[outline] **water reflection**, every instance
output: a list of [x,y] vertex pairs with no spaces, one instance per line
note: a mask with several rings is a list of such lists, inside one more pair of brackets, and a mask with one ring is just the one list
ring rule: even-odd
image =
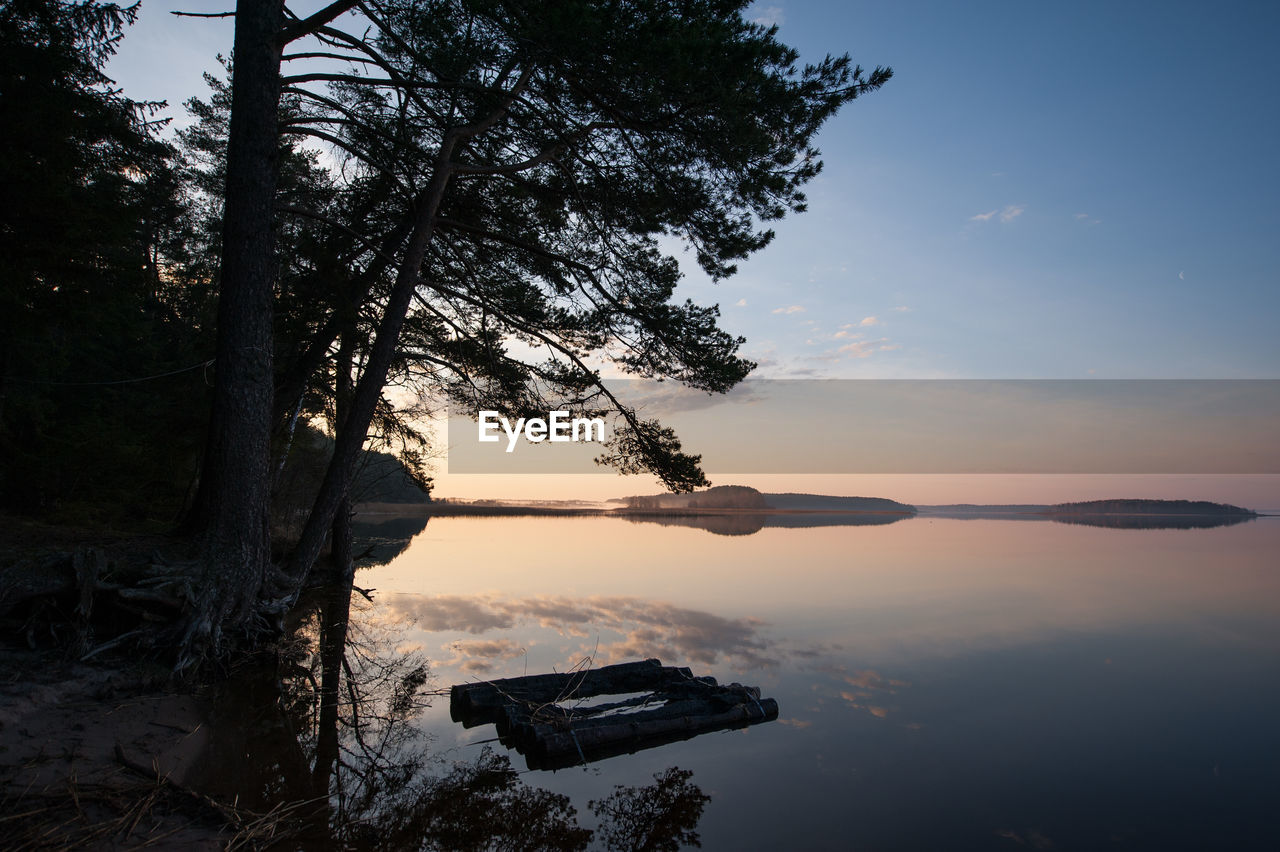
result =
[[861,527],[884,526],[901,522],[941,518],[965,520],[1036,521],[1120,529],[1208,529],[1246,523],[1256,519],[1251,516],[1225,515],[1135,515],[1113,514],[1081,515],[1047,514],[1040,512],[948,512],[934,511],[917,515],[889,513],[830,513],[808,512],[785,513],[719,512],[631,512],[618,514],[630,523],[692,528],[723,536],[749,536],[768,528],[799,529],[825,527]]
[[883,526],[910,519],[911,515],[899,513],[862,513],[846,512],[830,513],[808,512],[784,513],[721,512],[675,513],[629,511],[618,515],[631,523],[686,527],[701,529],[716,535],[735,536],[754,534],[765,528],[803,528],[845,526]]
[[[672,759],[715,795],[698,827],[708,848],[1001,849],[1052,841],[1056,848],[1275,848],[1269,805],[1280,790],[1280,742],[1273,719],[1280,710],[1280,575],[1274,570],[1280,527],[1271,519],[1226,528],[1121,532],[1087,526],[949,520],[925,515],[908,524],[760,531],[750,536],[717,536],[680,525],[634,524],[618,518],[437,519],[401,559],[370,574],[393,613],[416,620],[404,635],[433,653],[435,670],[450,683],[564,669],[595,651],[597,663],[650,655],[703,672],[760,685],[785,709],[779,724],[705,737],[574,771],[525,775],[528,784],[569,796],[582,814],[616,783],[643,787]],[[463,730],[437,705],[423,719],[440,740],[463,743],[491,736],[488,729]]]
[[363,566],[387,564],[406,550],[411,540],[426,528],[431,516],[422,515],[388,516],[360,515],[352,527],[354,537],[362,543],[362,550],[356,560]]
[[[730,618],[664,601],[622,596],[592,596],[581,598],[554,596],[507,598],[496,595],[398,595],[391,602],[391,611],[413,622],[417,628],[432,632],[463,632],[477,635],[496,629],[508,630],[526,622],[565,636],[599,637],[601,630],[621,635],[620,639],[589,646],[590,656],[602,663],[639,658],[680,659],[709,665],[725,659],[740,669],[767,669],[779,666],[779,659],[770,653],[761,631],[766,623],[756,618]],[[492,671],[499,662],[523,656],[527,647],[508,638],[481,641],[459,640],[452,643],[450,665],[466,673],[482,674]]]
[[299,608],[295,632],[272,663],[248,667],[217,688],[211,697],[202,750],[181,772],[182,784],[250,813],[269,816],[270,836],[255,835],[254,842],[265,847],[473,850],[492,849],[584,850],[595,840],[610,849],[676,849],[680,843],[697,843],[697,825],[708,798],[692,781],[692,772],[673,767],[654,775],[652,784],[619,788],[587,804],[599,825],[583,827],[569,796],[528,785],[506,757],[485,747],[471,760],[450,762],[447,754],[432,752],[432,740],[418,720],[439,693],[425,657],[417,649],[402,647],[397,621],[379,617],[348,580],[312,597]]
[[1151,515],[1081,515],[1077,516],[1055,515],[1050,519],[1058,523],[1121,529],[1163,530],[1180,529],[1206,529],[1231,526],[1255,521],[1255,517],[1247,516]]

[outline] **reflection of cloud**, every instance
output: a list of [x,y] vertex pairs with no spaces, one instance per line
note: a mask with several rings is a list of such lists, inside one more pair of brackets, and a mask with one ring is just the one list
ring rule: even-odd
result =
[[897,693],[897,688],[909,686],[906,681],[886,677],[874,669],[852,669],[840,663],[829,663],[810,667],[815,671],[829,675],[851,689],[836,686],[833,691],[849,708],[863,710],[876,718],[885,719],[895,709],[881,700]]
[[[722,658],[751,668],[776,666],[778,661],[766,655],[767,645],[758,633],[764,622],[751,618],[731,619],[665,602],[628,597],[533,597],[521,599],[504,599],[493,596],[464,598],[460,596],[397,596],[390,605],[401,614],[416,620],[423,629],[439,632],[463,632],[478,634],[494,628],[508,629],[520,622],[531,622],[569,636],[585,636],[604,629],[621,634],[622,640],[601,646],[596,655],[600,660],[655,656],[665,660],[676,659],[712,665]],[[468,663],[477,670],[485,659],[514,657],[515,643],[505,639],[488,642],[459,642],[451,646],[462,655],[481,661]]]
[[494,660],[512,659],[522,656],[526,653],[526,648],[511,639],[497,639],[495,640],[461,641],[452,643],[447,647],[454,652],[453,658],[443,662],[456,665],[464,671],[473,672],[488,672],[494,668]]
[[791,314],[804,312],[806,309],[800,305],[791,305],[789,306],[776,308],[771,312],[774,314]]
[[412,609],[408,611],[397,602],[396,607],[410,616],[424,629],[432,631],[443,631],[458,630],[478,634],[497,628],[510,628],[515,623],[511,616],[486,607],[473,598],[457,596],[443,595],[433,597],[423,596],[415,597]]
[[996,836],[1013,841],[1017,844],[1039,850],[1047,850],[1053,848],[1054,844],[1051,839],[1035,830],[1028,830],[1025,836],[1012,829],[997,829],[995,832]]

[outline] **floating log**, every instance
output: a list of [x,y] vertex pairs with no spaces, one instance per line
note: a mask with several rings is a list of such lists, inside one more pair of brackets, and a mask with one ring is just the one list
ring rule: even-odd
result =
[[574,672],[547,674],[455,685],[451,689],[450,713],[454,722],[482,716],[492,716],[476,723],[495,722],[501,716],[501,708],[513,701],[544,704],[576,698],[587,698],[601,695],[650,691],[694,678],[689,668],[663,667],[657,658]]
[[[760,689],[735,683],[720,686],[713,677],[694,677],[688,668],[664,667],[656,658],[579,672],[531,676],[452,686],[450,716],[468,728],[493,722],[501,742],[525,755],[530,769],[562,768],[686,739],[700,734],[776,720],[779,710],[775,700],[760,697]],[[585,704],[580,702],[590,697],[626,695],[622,700]]]
[[778,719],[779,711],[776,701],[767,697],[757,703],[740,704],[722,712],[708,715],[693,715],[658,718],[636,723],[621,721],[611,725],[603,725],[553,734],[540,739],[525,753],[528,769],[560,769],[684,740],[707,733],[744,727]]

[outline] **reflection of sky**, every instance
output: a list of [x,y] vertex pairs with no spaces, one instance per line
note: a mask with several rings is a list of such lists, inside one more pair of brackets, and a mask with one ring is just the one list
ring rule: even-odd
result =
[[[1114,836],[1122,847],[1175,848],[1212,832],[1244,842],[1261,826],[1263,799],[1280,793],[1280,735],[1271,721],[1280,710],[1280,580],[1272,566],[1280,544],[1280,523],[1265,521],[1214,530],[1127,531],[1045,524],[915,519],[887,527],[771,530],[729,539],[690,529],[632,525],[610,519],[435,519],[396,563],[361,575],[391,616],[405,619],[405,642],[424,645],[441,684],[565,669],[590,654],[600,663],[650,656],[721,678],[759,685],[782,707],[779,723],[694,740],[551,775],[532,773],[527,781],[573,794],[580,809],[616,784],[637,784],[672,763],[695,770],[695,781],[714,797],[701,826],[706,847],[1033,848],[1041,837],[1061,848],[1093,847]],[[449,724],[443,704],[427,720],[444,742],[471,743],[494,735],[488,727],[465,731]]]

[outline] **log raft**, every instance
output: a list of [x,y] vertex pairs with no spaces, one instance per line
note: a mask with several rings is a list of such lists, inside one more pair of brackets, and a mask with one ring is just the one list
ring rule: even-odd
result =
[[[761,698],[759,689],[736,683],[721,685],[712,677],[695,677],[687,667],[664,667],[657,659],[651,659],[581,671],[547,674],[455,685],[451,688],[450,717],[468,728],[493,723],[502,743],[524,755],[529,769],[565,768],[690,738],[704,733],[744,727],[778,719],[778,705],[772,698]],[[615,696],[619,700],[585,704],[586,699]]]

